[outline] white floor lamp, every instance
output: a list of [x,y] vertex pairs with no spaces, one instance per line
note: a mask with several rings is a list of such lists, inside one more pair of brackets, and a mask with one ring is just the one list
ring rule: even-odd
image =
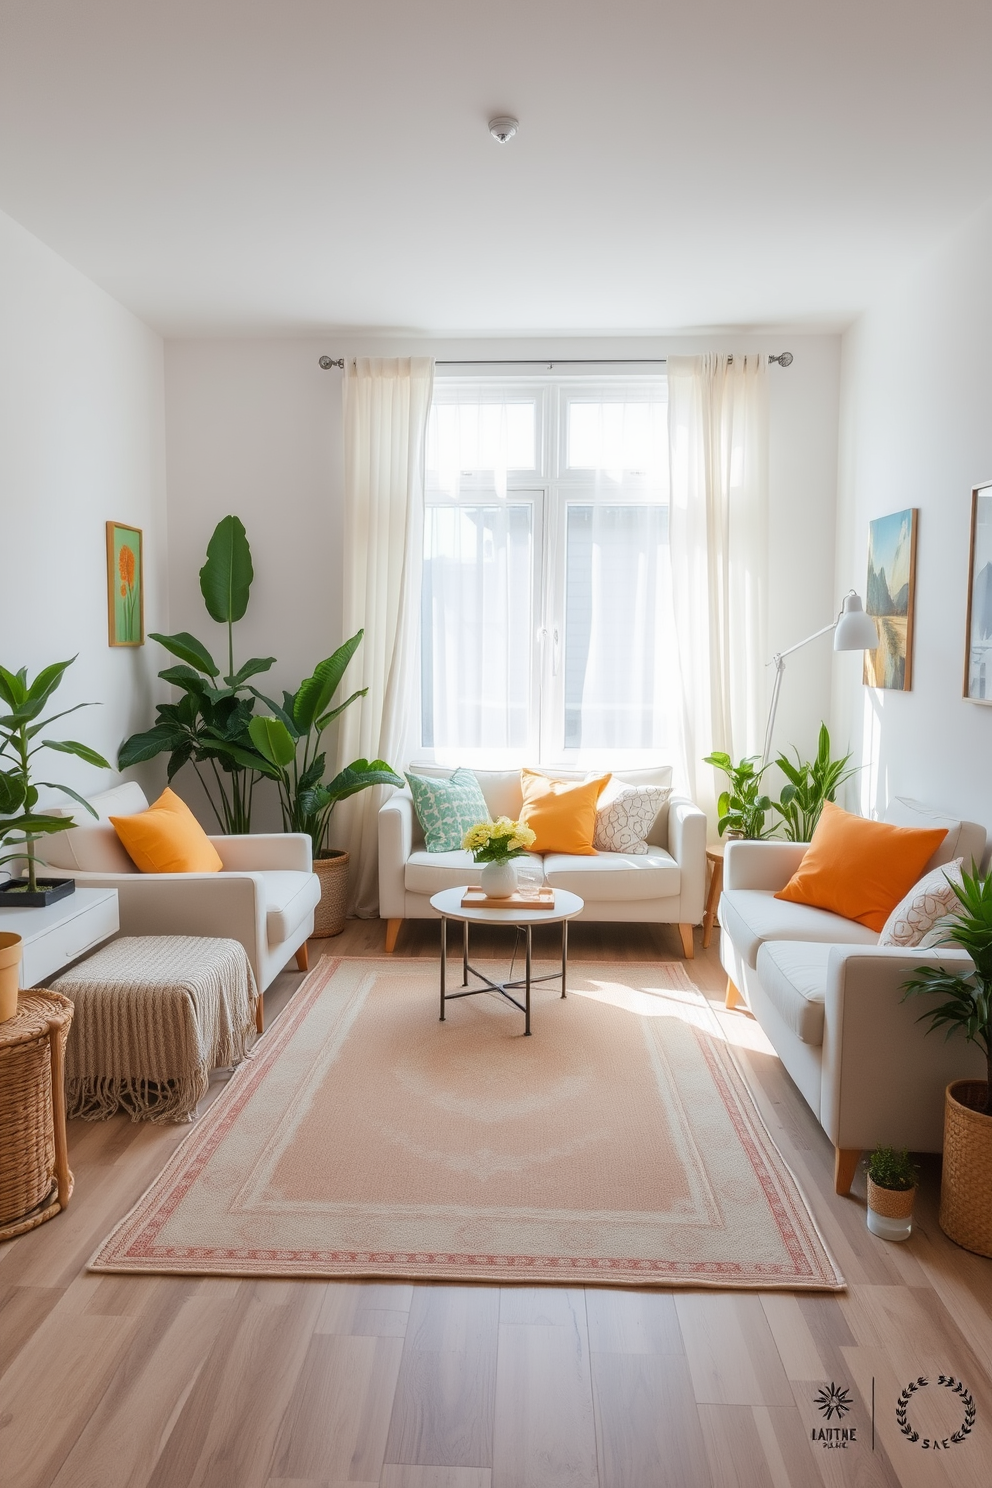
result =
[[852,589],[844,599],[842,609],[834,621],[796,644],[773,656],[770,663],[776,668],[762,757],[762,766],[769,762],[773,732],[785,662],[785,658],[824,634],[834,631],[833,650],[841,651],[874,650],[880,644],[876,623],[864,610],[859,595]]

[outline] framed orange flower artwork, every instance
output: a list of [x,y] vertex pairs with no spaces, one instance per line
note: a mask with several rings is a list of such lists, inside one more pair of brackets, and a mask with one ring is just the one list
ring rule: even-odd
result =
[[144,643],[143,540],[142,530],[109,520],[106,525],[108,577],[108,608],[109,642],[110,646],[138,646]]

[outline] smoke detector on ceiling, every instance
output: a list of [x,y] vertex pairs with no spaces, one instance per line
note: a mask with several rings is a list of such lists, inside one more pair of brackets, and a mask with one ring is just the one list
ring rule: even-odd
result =
[[506,143],[516,135],[519,126],[517,119],[507,116],[498,116],[489,121],[489,131],[493,138],[502,144]]

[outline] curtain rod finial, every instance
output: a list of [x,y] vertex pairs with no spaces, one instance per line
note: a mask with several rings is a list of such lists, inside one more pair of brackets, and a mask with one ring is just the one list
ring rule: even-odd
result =
[[344,370],[344,358],[335,360],[326,355],[319,356],[319,365],[322,369],[327,370],[335,367]]

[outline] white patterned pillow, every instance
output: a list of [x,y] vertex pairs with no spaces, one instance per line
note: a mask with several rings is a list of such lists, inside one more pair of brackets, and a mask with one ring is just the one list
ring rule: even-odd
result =
[[593,843],[593,847],[599,851],[644,855],[650,851],[646,839],[663,804],[671,793],[669,788],[658,786],[633,786],[617,781],[608,786],[597,807]]
[[963,859],[959,858],[926,873],[892,911],[881,932],[878,944],[917,948],[943,918],[953,913],[960,903],[949,881],[960,883]]

